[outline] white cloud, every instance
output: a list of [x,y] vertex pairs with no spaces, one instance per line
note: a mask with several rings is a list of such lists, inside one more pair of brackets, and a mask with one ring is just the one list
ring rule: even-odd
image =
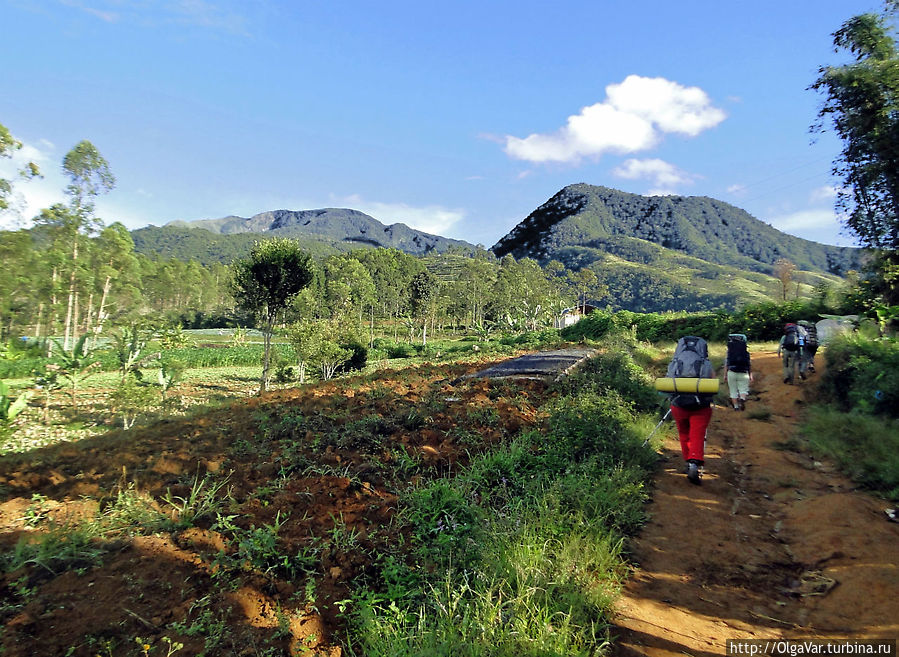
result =
[[505,136],[505,152],[513,158],[537,162],[577,162],[583,158],[597,158],[606,153],[634,153],[654,147],[667,132],[693,137],[725,120],[726,113],[712,105],[708,95],[699,87],[686,87],[663,78],[647,78],[631,74],[623,82],[606,86],[606,101],[583,108],[580,113],[569,117],[565,126],[550,134],[532,134],[525,138]]
[[[0,158],[0,177],[11,181],[13,190],[9,201],[10,206],[7,211],[0,213],[0,229],[17,227],[38,214],[40,210],[65,200],[64,190],[67,184],[62,174],[50,163],[58,159],[53,152],[55,148],[52,143],[42,139],[36,144],[24,143],[22,148],[13,152],[11,158]],[[33,162],[39,166],[43,177],[24,181],[18,174],[29,162]]]
[[814,230],[824,228],[830,228],[840,223],[833,210],[825,210],[811,209],[794,212],[776,217],[770,220],[771,225],[780,230],[787,232]]
[[370,215],[384,224],[402,223],[412,228],[428,233],[443,236],[449,236],[454,226],[466,217],[465,210],[445,208],[437,205],[416,207],[403,203],[388,203],[366,200],[357,195],[344,198],[341,202],[352,208]]
[[839,216],[831,209],[808,209],[776,216],[768,221],[771,225],[781,231],[807,239],[827,244],[843,246],[858,246],[856,239],[848,234]]
[[627,160],[613,170],[613,175],[622,178],[632,180],[648,179],[655,187],[648,195],[668,195],[676,193],[675,190],[678,186],[692,184],[696,177],[661,159],[632,159]]
[[823,186],[812,190],[809,196],[809,202],[814,203],[825,201],[831,201],[836,198],[840,188],[830,185],[832,186]]
[[742,184],[734,184],[727,187],[726,190],[727,193],[732,195],[739,196],[745,194],[747,190],[746,186]]

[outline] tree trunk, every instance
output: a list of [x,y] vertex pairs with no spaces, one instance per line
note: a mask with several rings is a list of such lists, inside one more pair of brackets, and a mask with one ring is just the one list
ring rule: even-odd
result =
[[44,304],[42,301],[39,306],[37,318],[37,322],[35,328],[35,339],[39,340],[41,332],[41,327],[43,314]]
[[95,340],[98,338],[102,331],[103,324],[105,320],[104,315],[106,302],[111,285],[111,276],[107,276],[105,281],[100,303],[97,313],[97,323],[94,330]]
[[72,269],[69,281],[69,289],[67,310],[64,334],[64,348],[68,350],[70,347],[70,336],[72,332],[72,314],[75,301],[75,286],[77,266],[78,248],[77,235],[73,241],[72,264]]
[[274,317],[267,317],[265,321],[264,338],[264,347],[263,368],[260,383],[260,388],[259,395],[267,391],[270,378],[270,355],[271,341],[274,324]]

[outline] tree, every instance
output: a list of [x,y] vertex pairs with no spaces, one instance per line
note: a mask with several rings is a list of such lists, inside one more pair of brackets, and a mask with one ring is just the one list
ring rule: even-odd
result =
[[809,87],[825,96],[812,130],[820,133],[829,121],[843,143],[843,149],[834,162],[832,172],[844,181],[836,202],[837,209],[845,213],[847,226],[860,240],[863,245],[891,252],[894,262],[899,244],[899,51],[887,22],[899,9],[898,0],[887,0],[884,12],[880,15],[868,13],[852,17],[833,33],[835,52],[847,52],[855,60],[842,66],[824,66],[819,69],[819,78]]
[[[14,152],[23,148],[23,144],[12,136],[7,128],[2,124],[0,124],[0,158],[12,158]],[[8,179],[0,178],[0,212],[9,209],[9,197],[12,192],[12,182]],[[41,176],[39,169],[35,163],[29,161],[18,173],[19,178],[28,179]]]
[[425,270],[413,276],[410,284],[411,302],[414,314],[422,321],[422,344],[427,344],[427,326],[432,310],[433,302],[436,296],[437,284],[437,280],[429,271]]
[[115,179],[109,168],[108,162],[88,140],[82,140],[67,153],[63,161],[63,170],[68,176],[70,181],[65,193],[70,196],[70,216],[73,220],[73,238],[71,242],[71,266],[69,278],[69,290],[65,324],[64,347],[69,349],[70,337],[74,341],[77,336],[78,313],[77,309],[78,299],[77,283],[79,266],[79,238],[82,233],[88,236],[94,232],[101,223],[94,215],[94,198],[100,194],[110,192],[115,187]]
[[310,255],[300,248],[295,239],[277,238],[255,244],[248,258],[239,260],[233,266],[232,291],[240,307],[253,313],[261,320],[264,344],[263,369],[260,382],[260,394],[268,389],[270,378],[271,339],[275,324],[284,310],[296,295],[312,281],[313,273]]
[[774,267],[774,275],[781,283],[783,300],[787,301],[788,287],[793,279],[793,275],[796,269],[795,264],[785,259],[781,258],[776,261]]

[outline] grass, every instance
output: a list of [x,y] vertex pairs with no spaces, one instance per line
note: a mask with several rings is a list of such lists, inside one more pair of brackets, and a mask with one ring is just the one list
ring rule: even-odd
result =
[[801,430],[814,454],[832,460],[855,481],[865,487],[876,492],[893,501],[899,501],[899,421],[894,419],[867,415],[858,412],[844,413],[829,407],[818,406],[809,408],[807,420]]
[[392,563],[392,588],[359,591],[346,606],[351,628],[351,655],[593,655],[608,652],[611,605],[624,575],[623,537],[644,522],[645,482],[655,462],[653,447],[642,445],[654,422],[649,415],[638,415],[617,390],[640,384],[621,374],[630,371],[630,362],[603,355],[561,387],[562,396],[551,405],[547,432],[529,431],[499,448],[479,455],[457,476],[439,479],[410,492],[405,498],[402,522],[412,527],[418,562],[404,570]]

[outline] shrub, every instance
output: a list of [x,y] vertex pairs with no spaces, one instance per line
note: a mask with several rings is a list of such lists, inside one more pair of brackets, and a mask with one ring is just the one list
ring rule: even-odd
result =
[[825,354],[827,364],[819,389],[822,400],[844,411],[856,410],[861,412],[899,417],[899,344],[894,340],[868,339],[858,336],[842,336],[829,344]]
[[368,357],[368,348],[358,342],[340,343],[341,348],[350,350],[352,354],[349,359],[338,367],[337,372],[340,374],[355,371],[359,371],[364,369],[367,363]]

